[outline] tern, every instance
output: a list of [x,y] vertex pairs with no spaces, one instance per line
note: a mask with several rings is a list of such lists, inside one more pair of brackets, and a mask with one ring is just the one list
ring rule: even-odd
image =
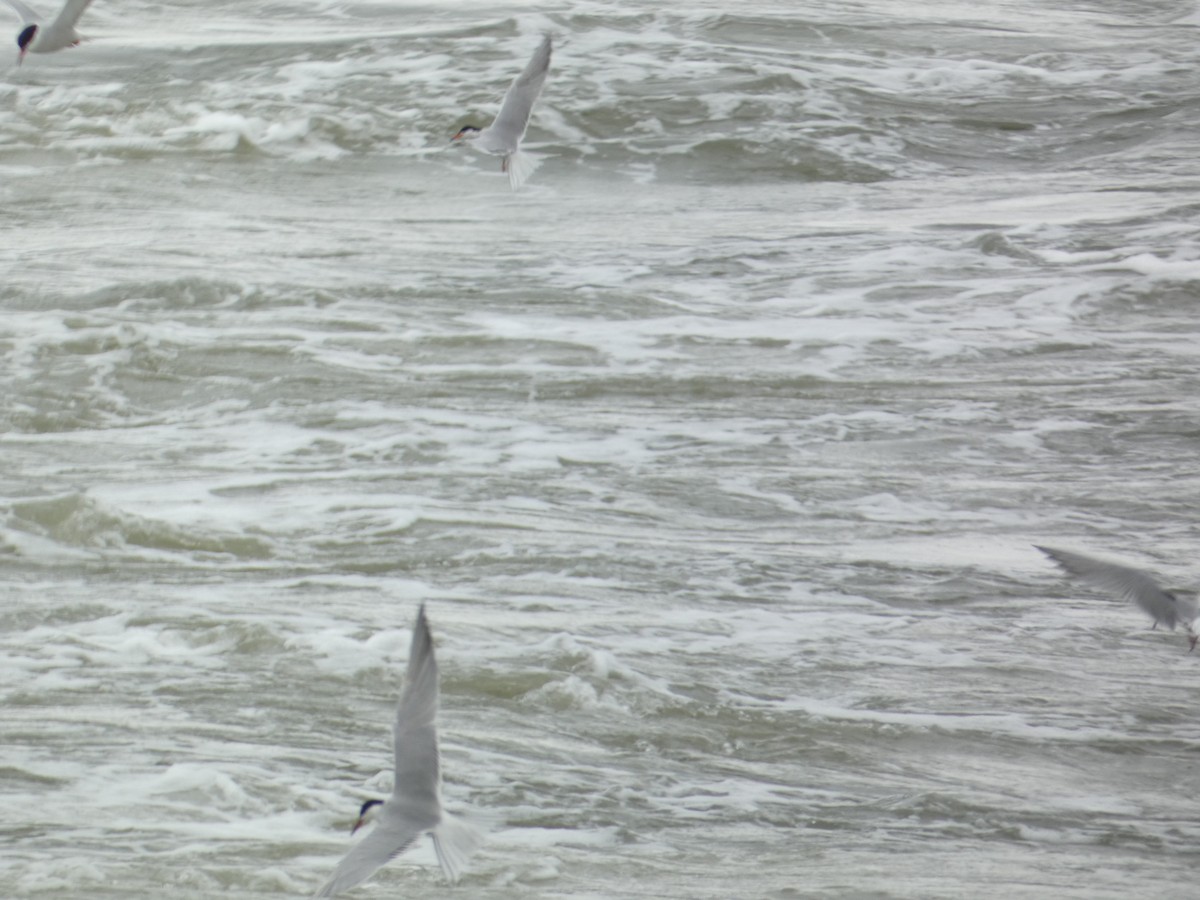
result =
[[5,0],[22,17],[23,27],[16,40],[19,47],[18,66],[22,63],[27,52],[42,53],[55,52],[78,44],[84,39],[74,28],[92,0],[68,0],[56,19],[48,24],[43,24],[44,18],[19,0]]
[[537,160],[520,152],[519,145],[526,131],[532,109],[542,90],[549,70],[552,48],[551,35],[545,35],[541,43],[524,69],[512,83],[502,103],[500,111],[490,126],[482,129],[472,125],[465,125],[451,138],[452,142],[470,142],[481,151],[503,157],[501,171],[508,174],[510,185],[513,190],[518,189],[536,169]]
[[1082,554],[1034,545],[1037,549],[1057,563],[1068,573],[1079,576],[1097,586],[1114,592],[1136,604],[1153,619],[1152,629],[1160,623],[1172,631],[1178,623],[1183,625],[1189,637],[1190,651],[1194,649],[1200,637],[1193,628],[1193,622],[1200,613],[1196,601],[1162,589],[1147,573],[1134,568],[1106,562]]
[[456,881],[483,837],[474,826],[443,811],[440,799],[439,754],[435,722],[438,703],[438,673],[428,621],[422,604],[415,623],[405,680],[393,725],[395,764],[393,795],[385,801],[374,799],[363,802],[351,835],[368,822],[376,822],[374,827],[343,859],[315,897],[332,897],[361,883],[390,860],[409,847],[423,833],[430,833],[441,868],[449,881]]

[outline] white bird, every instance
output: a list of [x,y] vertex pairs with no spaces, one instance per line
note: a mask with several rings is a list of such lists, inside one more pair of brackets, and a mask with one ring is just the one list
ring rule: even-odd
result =
[[80,44],[83,38],[74,28],[92,0],[68,0],[56,19],[48,24],[43,24],[44,18],[19,0],[5,0],[21,16],[24,26],[16,39],[19,48],[18,65],[22,62],[27,52],[50,53]]
[[529,155],[521,153],[519,147],[527,128],[532,108],[541,93],[548,74],[552,49],[551,35],[546,35],[525,68],[512,83],[504,99],[499,113],[489,127],[481,129],[472,125],[464,125],[451,139],[452,143],[470,141],[477,149],[490,154],[503,156],[501,170],[508,174],[511,188],[515,190],[521,186],[537,167],[538,161]]
[[468,859],[482,841],[482,835],[474,826],[443,811],[440,799],[439,755],[435,722],[438,703],[438,670],[423,604],[415,623],[405,681],[393,726],[395,762],[395,777],[392,795],[386,801],[370,800],[363,803],[351,834],[371,820],[376,826],[341,861],[330,878],[314,896],[330,898],[363,882],[382,866],[410,846],[423,833],[430,833],[438,859],[448,881],[457,881]]
[[1154,620],[1153,629],[1160,623],[1173,631],[1177,624],[1182,624],[1189,635],[1190,650],[1194,650],[1200,636],[1193,629],[1193,623],[1200,611],[1195,600],[1164,590],[1146,573],[1137,569],[1107,562],[1081,554],[1035,545],[1037,549],[1057,563],[1067,572],[1081,577],[1097,586],[1114,592],[1136,604]]

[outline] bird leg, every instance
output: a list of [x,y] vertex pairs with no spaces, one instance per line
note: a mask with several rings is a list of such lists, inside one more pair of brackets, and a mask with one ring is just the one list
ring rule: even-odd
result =
[[1188,631],[1189,645],[1189,653],[1194,651],[1198,641],[1200,638],[1200,634],[1197,634],[1189,625]]

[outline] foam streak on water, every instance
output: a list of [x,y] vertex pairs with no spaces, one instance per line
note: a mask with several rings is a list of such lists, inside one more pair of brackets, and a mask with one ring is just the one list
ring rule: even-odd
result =
[[[446,805],[487,817],[492,835],[459,890],[490,897],[1191,897],[1197,860],[1200,738],[1193,688],[1200,660],[1119,601],[1067,582],[1030,545],[1043,542],[1144,566],[1176,584],[1194,580],[1200,247],[1195,10],[1188,4],[921,3],[569,4],[213,3],[183,8],[116,0],[88,9],[83,48],[10,66],[0,78],[0,525],[3,730],[0,897],[308,896],[341,858],[358,803],[390,790],[389,724],[417,605],[427,603],[442,668]],[[544,30],[556,36],[555,66],[527,139],[545,161],[526,189],[512,195],[495,161],[447,145],[461,123],[484,123]],[[355,895],[439,897],[447,891],[427,845],[393,862]]]

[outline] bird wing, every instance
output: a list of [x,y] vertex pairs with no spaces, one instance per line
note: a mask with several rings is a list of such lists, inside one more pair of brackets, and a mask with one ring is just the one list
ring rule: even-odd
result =
[[92,0],[68,0],[60,13],[53,23],[51,27],[55,29],[63,28],[68,29],[73,29]]
[[549,69],[552,47],[551,37],[547,34],[525,68],[512,83],[503,101],[500,111],[487,131],[486,141],[488,150],[515,152],[526,130],[532,109],[543,88]]
[[1078,576],[1101,588],[1112,591],[1136,604],[1157,622],[1161,622],[1170,629],[1174,629],[1177,621],[1187,620],[1187,605],[1182,603],[1173,595],[1161,589],[1149,575],[1137,569],[1103,561],[1082,554],[1034,545],[1037,549],[1059,564],[1067,572]]
[[411,845],[422,830],[414,824],[397,815],[390,815],[386,805],[379,821],[365,837],[354,846],[340,862],[329,879],[314,896],[319,897],[332,897],[361,883],[381,867]]
[[441,819],[439,792],[439,765],[435,723],[438,697],[438,672],[425,610],[422,605],[414,627],[406,675],[394,722],[395,780],[392,798],[384,803],[377,823],[369,834],[346,855],[316,897],[332,897],[361,883],[387,862],[411,845],[420,834],[436,827]]
[[76,23],[92,0],[68,0],[57,18],[50,24],[43,26],[43,32],[40,39],[51,46],[66,47],[82,39],[75,29]]
[[433,828],[440,815],[440,778],[436,723],[438,700],[438,670],[426,614],[422,605],[414,627],[406,675],[393,726],[395,765],[393,796],[387,805],[404,809],[416,819],[429,818],[425,828]]
[[465,869],[467,861],[482,842],[483,835],[473,824],[444,813],[441,807],[439,757],[436,729],[436,718],[438,703],[438,671],[428,622],[422,605],[414,628],[407,672],[393,727],[395,751],[395,781],[392,798],[384,804],[384,812],[395,824],[393,829],[402,834],[431,832],[438,860],[449,882],[456,882]]
[[5,0],[18,14],[22,19],[24,24],[33,24],[42,21],[42,17],[27,5],[17,0]]

